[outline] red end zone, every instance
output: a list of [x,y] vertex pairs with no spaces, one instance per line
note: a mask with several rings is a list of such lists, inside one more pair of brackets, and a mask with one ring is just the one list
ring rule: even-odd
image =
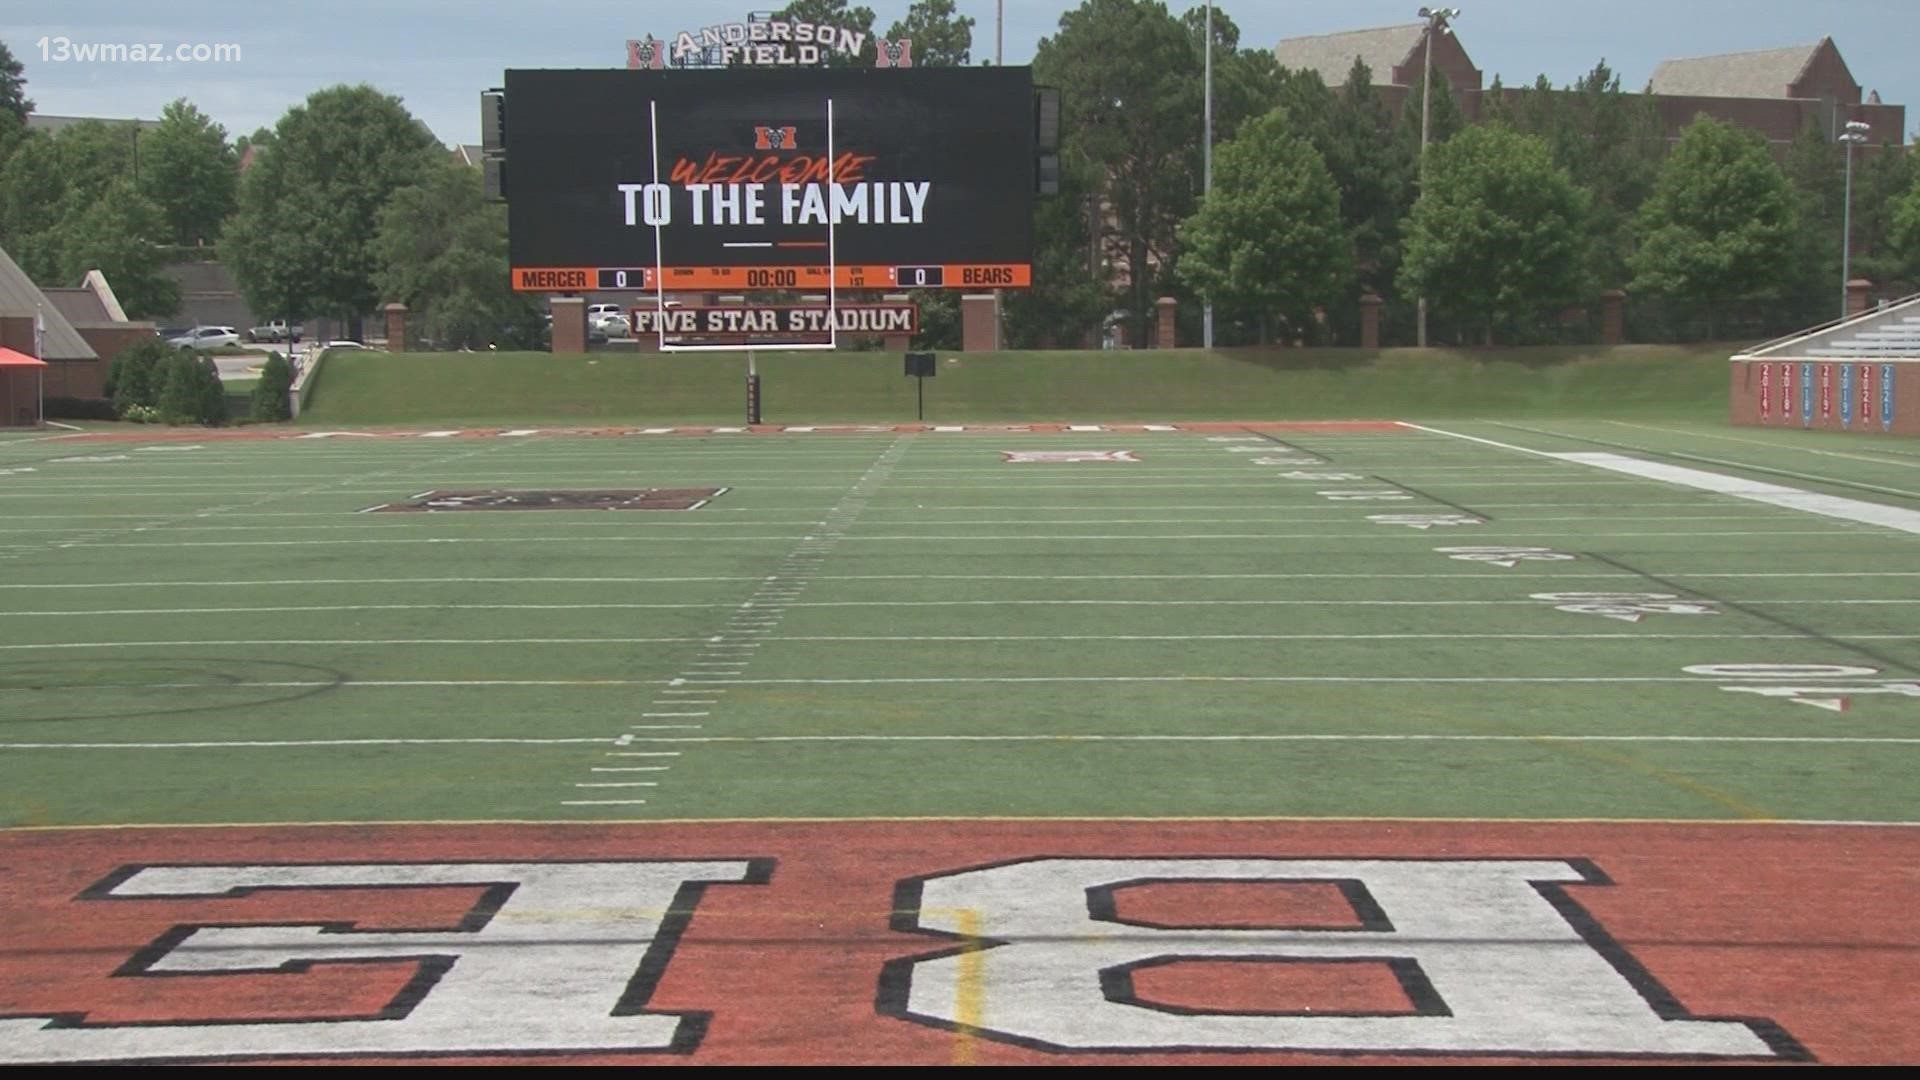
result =
[[644,1061],[707,1063],[1085,1063],[1702,1060],[1886,1064],[1920,1060],[1911,989],[1920,936],[1909,911],[1920,892],[1920,830],[1899,827],[1351,822],[950,822],[409,826],[28,831],[0,833],[0,1062],[266,1059]]

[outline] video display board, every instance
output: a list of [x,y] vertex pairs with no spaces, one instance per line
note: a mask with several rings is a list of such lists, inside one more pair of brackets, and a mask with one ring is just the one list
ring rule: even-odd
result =
[[513,287],[527,291],[664,290],[825,289],[830,279],[837,288],[1016,288],[1030,285],[1035,148],[1033,89],[1027,68],[809,69],[732,69],[722,70],[524,70],[505,73],[507,188]]

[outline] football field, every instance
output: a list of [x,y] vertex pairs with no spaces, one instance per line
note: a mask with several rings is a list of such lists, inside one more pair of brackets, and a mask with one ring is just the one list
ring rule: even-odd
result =
[[[823,429],[281,433],[269,438],[14,437],[0,443],[0,849],[9,926],[0,930],[0,1061],[51,1061],[686,1055],[690,1061],[1024,1063],[1130,1054],[1138,1060],[1796,1059],[1876,1064],[1920,1060],[1910,976],[1920,935],[1904,917],[1920,887],[1920,447],[1898,440],[1672,423],[1559,420]],[[519,926],[530,965],[437,958]],[[600,1007],[585,981],[598,962],[616,984]],[[1506,961],[1466,947],[1507,927]],[[1054,893],[1098,933],[1044,914]]]

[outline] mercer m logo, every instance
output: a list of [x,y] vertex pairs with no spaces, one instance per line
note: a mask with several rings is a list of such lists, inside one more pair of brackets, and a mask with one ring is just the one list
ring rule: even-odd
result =
[[628,41],[628,69],[662,70],[665,66],[666,48],[665,43],[650,37],[645,39]]
[[791,150],[797,148],[797,128],[793,126],[777,127],[755,126],[755,148],[761,150]]

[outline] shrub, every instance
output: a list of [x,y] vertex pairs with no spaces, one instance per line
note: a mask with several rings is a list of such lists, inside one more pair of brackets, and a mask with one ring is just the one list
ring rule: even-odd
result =
[[120,418],[112,401],[106,398],[80,398],[64,396],[52,396],[44,399],[43,416],[48,419],[89,420],[115,420]]
[[270,353],[263,367],[260,379],[252,390],[249,411],[252,419],[262,421],[283,421],[291,418],[290,389],[292,378],[291,368],[283,355],[276,351]]
[[104,388],[105,395],[124,416],[128,408],[135,405],[152,406],[156,404],[161,385],[156,373],[161,364],[175,353],[157,337],[140,340],[121,350],[110,364]]

